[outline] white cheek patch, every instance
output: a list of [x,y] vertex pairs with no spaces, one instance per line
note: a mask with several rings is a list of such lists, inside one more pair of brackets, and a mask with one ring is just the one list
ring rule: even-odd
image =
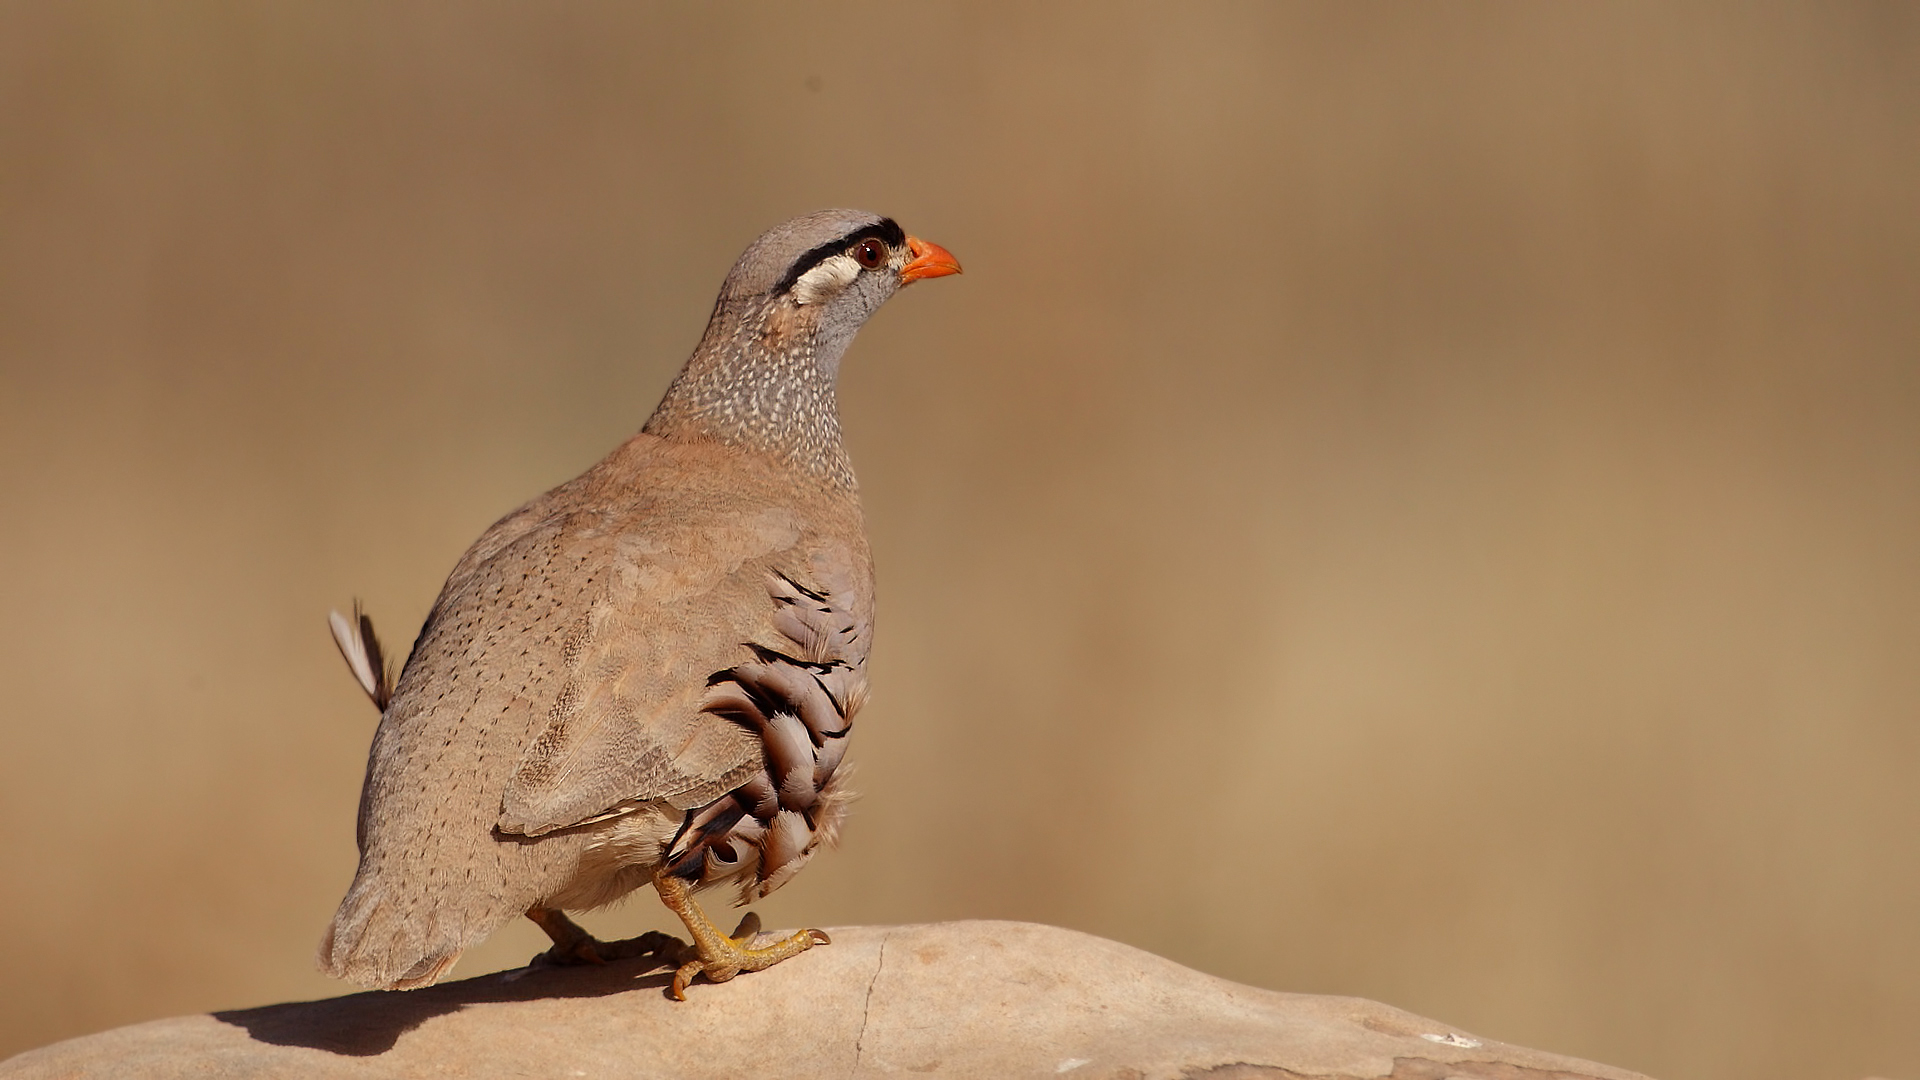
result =
[[798,278],[792,287],[791,294],[798,304],[822,303],[839,293],[857,277],[861,268],[849,255],[838,254],[824,260]]

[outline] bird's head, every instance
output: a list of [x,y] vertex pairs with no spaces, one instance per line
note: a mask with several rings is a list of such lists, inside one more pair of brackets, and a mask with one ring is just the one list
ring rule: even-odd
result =
[[958,261],[941,246],[908,235],[892,220],[862,210],[824,210],[788,221],[764,234],[741,255],[722,288],[720,308],[735,313],[741,324],[756,324],[774,349],[803,341],[831,348],[830,342],[848,340],[885,301],[903,286],[917,280],[960,273]]
[[708,438],[767,451],[852,488],[852,474],[840,441],[834,386],[841,358],[864,322],[901,287],[918,280],[960,273],[958,261],[943,247],[909,236],[891,219],[858,210],[826,210],[794,219],[767,231],[743,253],[727,277],[702,340],[643,430],[669,438]]

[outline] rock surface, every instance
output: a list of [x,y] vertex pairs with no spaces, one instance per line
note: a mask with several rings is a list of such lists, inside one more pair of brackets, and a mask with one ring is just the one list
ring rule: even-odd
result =
[[157,1021],[58,1043],[0,1063],[0,1077],[480,1077],[499,1076],[673,1078],[936,1076],[1247,1080],[1270,1077],[1529,1080],[1636,1080],[1636,1073],[1469,1036],[1448,1026],[1363,999],[1277,993],[1220,980],[1115,942],[1052,927],[1003,921],[833,929],[834,944],[720,986],[697,981],[680,1004],[663,992],[671,973],[631,960],[593,968],[522,968],[410,992],[379,992]]

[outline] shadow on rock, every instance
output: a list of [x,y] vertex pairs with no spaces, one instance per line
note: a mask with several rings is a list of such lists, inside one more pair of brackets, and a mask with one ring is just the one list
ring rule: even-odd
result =
[[245,1029],[254,1041],[276,1045],[304,1047],[344,1055],[370,1057],[390,1051],[403,1035],[431,1019],[459,1011],[470,1005],[548,999],[604,997],[651,988],[665,993],[675,970],[658,959],[642,958],[589,966],[536,966],[489,974],[418,990],[361,992],[343,997],[212,1013],[214,1019]]

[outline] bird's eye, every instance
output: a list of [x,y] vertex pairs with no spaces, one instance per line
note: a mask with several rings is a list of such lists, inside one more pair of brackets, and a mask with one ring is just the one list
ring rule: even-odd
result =
[[886,259],[886,247],[877,239],[869,238],[854,246],[848,253],[863,269],[873,269],[881,265]]

